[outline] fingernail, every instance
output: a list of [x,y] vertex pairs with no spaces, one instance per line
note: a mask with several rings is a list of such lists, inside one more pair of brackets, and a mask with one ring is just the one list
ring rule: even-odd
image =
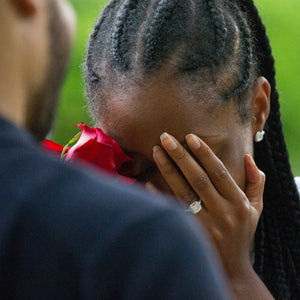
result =
[[169,150],[171,150],[171,151],[176,149],[177,147],[177,145],[173,138],[168,134],[167,133],[163,133],[160,137],[161,141],[165,147]]
[[153,153],[154,153],[160,149],[161,148],[157,145],[156,144],[153,148]]
[[186,140],[187,140],[189,146],[195,149],[199,149],[201,146],[199,139],[194,134],[190,134],[186,136]]
[[[156,162],[157,162],[161,165],[165,165],[168,161],[167,157],[166,156],[163,152],[161,148],[162,147],[156,146],[154,146],[153,149],[153,156]],[[160,150],[162,151],[159,151]]]

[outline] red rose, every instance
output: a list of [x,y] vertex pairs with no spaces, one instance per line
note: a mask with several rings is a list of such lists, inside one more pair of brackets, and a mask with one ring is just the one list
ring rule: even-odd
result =
[[[122,165],[126,162],[132,161],[132,159],[125,154],[120,147],[117,142],[107,135],[99,128],[93,128],[83,124],[80,124],[76,127],[81,127],[81,134],[79,139],[76,144],[71,147],[68,147],[64,154],[65,154],[65,162],[71,162],[82,161],[114,175],[120,179],[123,183],[130,184],[134,183],[136,179],[125,177],[130,175],[130,172]],[[49,140],[45,140],[42,145],[57,153],[61,153],[64,147]]]
[[[50,140],[46,139],[42,142],[42,149],[47,152],[55,155],[60,156],[64,148],[65,147],[61,145]],[[70,148],[71,147],[67,147],[65,151],[66,154]]]

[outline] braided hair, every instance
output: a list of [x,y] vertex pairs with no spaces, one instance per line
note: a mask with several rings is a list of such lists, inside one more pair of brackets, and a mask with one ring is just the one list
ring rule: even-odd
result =
[[254,145],[254,154],[258,167],[267,175],[264,194],[264,207],[255,236],[255,259],[254,268],[276,299],[300,299],[300,211],[299,196],[290,167],[288,153],[283,134],[279,108],[278,93],[276,89],[274,60],[266,30],[252,0],[113,0],[106,7],[100,16],[89,42],[85,67],[87,94],[92,111],[96,113],[105,106],[105,97],[100,97],[111,78],[125,78],[138,82],[142,78],[153,77],[160,69],[168,67],[177,76],[193,79],[193,82],[205,82],[205,86],[213,85],[221,100],[226,102],[232,99],[237,103],[242,121],[248,118],[245,99],[258,77],[263,75],[271,85],[271,104],[270,115],[265,125],[266,136],[263,142]]

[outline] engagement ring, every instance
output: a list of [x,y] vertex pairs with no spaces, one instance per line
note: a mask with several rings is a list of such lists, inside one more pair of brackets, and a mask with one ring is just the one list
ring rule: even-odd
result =
[[190,204],[188,209],[186,209],[186,212],[189,212],[193,214],[196,214],[200,212],[202,208],[201,201],[201,199],[198,199],[200,200],[194,202],[191,204]]

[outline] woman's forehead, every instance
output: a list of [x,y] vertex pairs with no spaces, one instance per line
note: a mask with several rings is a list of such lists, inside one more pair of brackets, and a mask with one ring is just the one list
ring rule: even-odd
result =
[[190,99],[181,99],[180,91],[163,89],[159,88],[157,89],[153,88],[152,90],[143,91],[127,94],[115,92],[112,97],[108,99],[109,103],[106,113],[100,117],[100,125],[104,131],[115,139],[126,148],[129,140],[131,144],[142,143],[149,144],[154,144],[159,142],[159,137],[164,131],[174,135],[179,141],[183,141],[186,135],[193,132],[203,137],[227,135],[229,127],[233,126],[235,117],[237,116],[236,107],[232,104],[217,105],[214,110],[204,101],[193,101]]

